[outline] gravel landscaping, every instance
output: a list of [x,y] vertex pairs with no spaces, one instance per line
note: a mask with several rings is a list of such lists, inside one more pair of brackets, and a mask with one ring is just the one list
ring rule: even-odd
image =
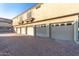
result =
[[3,35],[5,36],[0,36],[0,55],[3,56],[79,56],[79,45],[74,43],[75,42],[63,41],[57,41],[52,39],[44,38],[37,37],[27,36],[20,35],[12,33],[8,33],[10,34],[5,35],[7,36]]

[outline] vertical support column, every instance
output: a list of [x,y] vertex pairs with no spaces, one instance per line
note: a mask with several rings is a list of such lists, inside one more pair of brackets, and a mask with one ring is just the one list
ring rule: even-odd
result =
[[50,30],[50,25],[48,24],[46,24],[46,37],[49,38],[50,38],[50,32],[49,34]]
[[51,40],[51,24],[49,24],[49,37]]
[[27,34],[27,27],[25,26],[26,36]]
[[34,36],[36,36],[36,25],[33,26],[34,30]]
[[[77,18],[74,22],[74,41],[79,44],[78,33],[78,20]],[[78,17],[79,19],[79,16]]]

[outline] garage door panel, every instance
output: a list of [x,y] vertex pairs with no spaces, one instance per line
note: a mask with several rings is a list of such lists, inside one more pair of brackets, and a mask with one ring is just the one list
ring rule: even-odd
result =
[[45,37],[49,37],[49,26],[45,26],[47,27],[36,27],[36,36]]
[[21,34],[27,35],[26,34],[26,27],[22,27],[21,30]]
[[45,36],[46,34],[46,28],[37,28],[36,31],[36,35],[39,36]]
[[21,29],[19,28],[17,28],[17,33],[20,34]]
[[34,35],[34,28],[32,27],[27,27],[27,35],[35,36]]
[[57,39],[60,40],[58,39],[63,40],[73,40],[74,38],[74,29],[73,31],[74,27],[73,25],[68,25],[70,26],[61,26],[51,27],[51,37],[55,39]]

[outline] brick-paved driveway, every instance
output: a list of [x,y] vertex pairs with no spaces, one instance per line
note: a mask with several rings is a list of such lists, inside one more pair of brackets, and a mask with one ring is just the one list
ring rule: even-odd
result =
[[68,56],[73,55],[78,55],[79,57],[79,45],[75,44],[71,42],[66,42],[62,41],[62,42],[57,41],[46,38],[32,37],[28,36],[24,36],[18,35],[14,33],[11,33],[7,34],[4,35],[3,33],[2,36],[0,33],[0,55],[5,55],[18,56],[18,55],[21,56],[36,56],[34,55],[39,56],[47,56],[45,55],[49,56],[47,55],[51,56],[52,54],[52,56],[57,55],[59,56],[64,55],[70,55]]

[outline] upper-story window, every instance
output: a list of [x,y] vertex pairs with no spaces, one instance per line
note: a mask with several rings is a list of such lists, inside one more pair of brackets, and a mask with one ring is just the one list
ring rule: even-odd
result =
[[27,13],[27,18],[31,18],[32,16],[32,12],[31,11]]

